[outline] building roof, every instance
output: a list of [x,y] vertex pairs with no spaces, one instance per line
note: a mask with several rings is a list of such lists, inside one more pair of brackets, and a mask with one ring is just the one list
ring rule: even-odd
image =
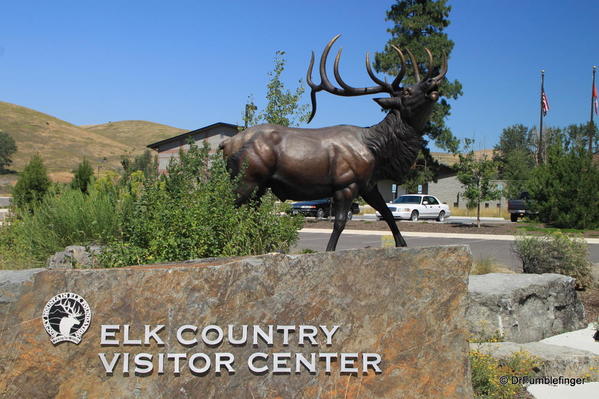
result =
[[199,133],[205,132],[217,127],[228,127],[238,129],[238,125],[228,123],[220,122],[216,122],[216,123],[194,130],[180,134],[180,135],[175,136],[147,145],[147,147],[156,150],[161,146],[165,144],[183,139],[190,137]]

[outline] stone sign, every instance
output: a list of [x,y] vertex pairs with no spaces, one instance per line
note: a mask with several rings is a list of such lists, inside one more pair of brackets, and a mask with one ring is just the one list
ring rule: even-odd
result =
[[[117,269],[36,269],[20,271],[0,271],[0,396],[9,398],[50,397],[79,398],[135,397],[144,398],[367,398],[472,398],[467,352],[465,310],[471,256],[467,247],[450,246],[414,249],[385,248],[298,255],[270,254],[256,257],[212,259],[168,265],[141,266]],[[75,333],[81,341],[70,339]]]

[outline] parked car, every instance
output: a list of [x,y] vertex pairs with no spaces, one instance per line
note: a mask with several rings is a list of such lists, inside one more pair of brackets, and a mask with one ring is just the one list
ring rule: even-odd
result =
[[528,192],[522,192],[517,199],[508,199],[508,211],[510,214],[510,220],[513,222],[517,222],[518,218],[520,218],[524,216],[528,216],[535,213],[531,210],[530,201],[530,196]]
[[[318,219],[322,219],[330,217],[333,211],[331,198],[327,198],[318,200],[298,202],[293,203],[291,211],[292,214],[302,214],[305,216],[310,216],[315,217]],[[347,220],[352,220],[353,214],[357,214],[360,212],[358,203],[354,202],[347,216]]]
[[[433,195],[411,194],[409,195],[402,195],[387,205],[395,219],[405,219],[415,221],[419,219],[435,219],[441,222],[452,215],[448,205],[441,202]],[[376,215],[379,220],[383,219],[380,213],[377,210]]]

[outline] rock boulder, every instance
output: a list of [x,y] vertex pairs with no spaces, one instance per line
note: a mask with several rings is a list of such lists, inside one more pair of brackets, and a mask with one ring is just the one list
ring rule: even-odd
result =
[[470,331],[474,337],[483,340],[490,335],[500,335],[507,341],[522,343],[536,341],[568,331],[584,328],[584,308],[577,295],[573,278],[557,274],[511,274],[492,273],[483,275],[474,275],[469,277],[469,299],[466,314]]
[[[468,247],[449,246],[428,248],[385,248],[296,255],[269,254],[263,256],[199,261],[191,263],[111,269],[60,269],[36,271],[17,276],[5,271],[0,278],[0,299],[0,397],[13,398],[35,397],[94,398],[120,397],[145,398],[171,397],[194,398],[341,398],[345,399],[426,398],[472,398],[468,358],[467,330],[464,315],[471,258]],[[42,311],[50,299],[62,292],[76,293],[86,300],[92,313],[89,328],[78,345],[66,341],[53,346],[42,324]],[[67,316],[54,311],[54,322],[62,324]],[[324,331],[336,330],[329,342]],[[247,337],[243,338],[243,326],[248,327]],[[274,339],[269,338],[270,327],[274,330]],[[300,355],[309,363],[302,363]]]

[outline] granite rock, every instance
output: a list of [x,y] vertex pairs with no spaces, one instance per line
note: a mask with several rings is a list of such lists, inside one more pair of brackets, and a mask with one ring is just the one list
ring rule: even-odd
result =
[[585,327],[584,318],[584,308],[577,295],[573,278],[557,274],[511,274],[491,273],[483,275],[474,275],[469,278],[469,297],[466,315],[471,335],[479,340],[485,340],[488,336],[499,335],[505,340],[520,343],[538,341],[544,338]]
[[[21,275],[8,271],[0,274],[0,295],[11,299],[0,303],[0,398],[97,398],[118,397],[149,398],[168,397],[197,398],[341,398],[345,399],[424,398],[472,398],[468,355],[467,330],[464,315],[467,299],[467,278],[471,265],[471,252],[464,245],[426,248],[384,248],[295,255],[271,254],[253,257],[203,260],[179,264],[108,269],[48,269]],[[53,345],[42,325],[41,315],[45,305],[54,295],[64,292],[76,293],[86,300],[92,311],[91,325],[78,345],[68,342]],[[269,326],[296,326],[286,345],[279,329],[271,345],[259,340],[233,346],[227,336],[219,343],[209,346],[200,334],[209,324],[236,330],[236,339],[244,324],[268,330]],[[340,357],[331,363],[329,374],[321,357],[314,373],[302,368],[296,374],[294,358],[298,352],[308,357],[313,353],[355,353],[361,360],[366,353],[380,354],[380,374],[373,369],[343,372]],[[218,374],[212,366],[206,373],[192,373],[187,362],[182,361],[180,373],[174,373],[174,360],[164,360],[164,372],[160,373],[157,361],[160,352],[190,357],[201,352],[214,361],[219,353],[229,353],[235,358],[233,374],[225,368]],[[133,357],[142,353],[153,355],[153,372],[136,373]],[[107,373],[100,359],[101,352],[110,363],[116,353],[129,353],[131,366],[127,372],[123,371],[124,355],[120,355],[112,373]],[[165,325],[158,333],[165,345],[159,345],[155,339],[148,339],[148,345],[136,344],[137,339],[144,341],[145,326]],[[275,355],[291,353],[290,372],[273,372]],[[264,353],[265,358],[256,364],[269,367],[266,372],[251,372],[246,361],[254,353]],[[316,345],[299,335],[300,326],[316,326]],[[181,337],[201,341],[196,344],[177,340],[177,330],[184,325],[197,326],[197,332],[188,329]],[[340,326],[329,344],[323,337],[320,326]],[[105,326],[105,341],[101,346],[102,326],[119,325],[113,339]],[[219,334],[213,330],[205,339],[218,339]]]
[[48,258],[47,265],[48,268],[90,268],[98,266],[97,257],[101,252],[103,247],[98,245],[91,245],[85,246],[73,245],[71,246],[67,246],[64,251],[57,252]]

